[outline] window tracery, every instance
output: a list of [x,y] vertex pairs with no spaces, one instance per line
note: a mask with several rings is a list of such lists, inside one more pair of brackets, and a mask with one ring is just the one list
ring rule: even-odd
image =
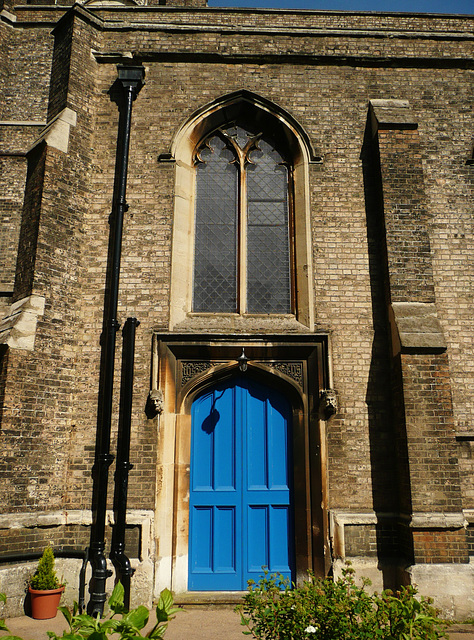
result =
[[223,313],[263,313],[284,314],[293,312],[292,288],[291,199],[291,165],[280,152],[269,134],[255,133],[237,124],[214,131],[198,145],[194,157],[196,172],[195,235],[193,303],[193,311]]

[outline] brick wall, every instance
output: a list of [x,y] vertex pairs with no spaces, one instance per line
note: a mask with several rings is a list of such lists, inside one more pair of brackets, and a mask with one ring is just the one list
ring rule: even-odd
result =
[[0,199],[0,296],[12,292],[15,276],[19,234],[23,199],[22,194],[24,186],[24,180],[26,173],[26,160],[22,155],[0,158],[0,172],[11,188],[5,189]]
[[[59,525],[54,527],[34,527],[0,530],[0,563],[2,554],[21,555],[27,549],[29,553],[42,553],[45,547],[50,546],[57,552],[64,552],[71,551],[82,552],[89,546],[90,532],[90,527],[85,525]],[[140,550],[141,532],[139,526],[127,526],[125,533],[125,542],[129,558],[140,558]],[[107,546],[111,544],[112,528],[107,526],[106,531]]]
[[474,556],[474,528],[471,524],[466,530],[466,535],[468,546],[468,552],[470,557]]
[[434,288],[430,247],[427,224],[426,202],[420,153],[420,142],[418,130],[379,130],[379,147],[382,151],[382,174],[389,284],[391,301],[434,302]]
[[49,78],[53,40],[51,34],[52,23],[39,22],[26,29],[18,29],[10,21],[0,24],[4,38],[2,38],[2,59],[8,63],[8,68],[4,68],[1,77],[2,100],[0,104],[0,121],[45,121],[48,105]]
[[[287,111],[304,129],[324,164],[308,166],[308,185],[314,282],[316,330],[330,335],[333,384],[338,393],[339,411],[328,423],[328,509],[387,512],[431,509],[452,512],[474,507],[472,452],[466,447],[460,459],[454,431],[469,431],[474,409],[471,305],[472,167],[465,164],[472,147],[471,19],[461,18],[247,10],[191,10],[205,5],[197,2],[174,7],[73,8],[54,29],[54,56],[51,29],[65,10],[33,5],[16,9],[15,35],[7,24],[8,45],[23,53],[11,64],[19,82],[6,86],[3,119],[52,119],[67,106],[77,114],[77,125],[70,130],[68,153],[43,145],[30,152],[15,300],[33,292],[46,296],[46,313],[39,323],[34,353],[9,352],[3,406],[2,508],[6,511],[90,507],[91,471],[94,455],[100,348],[108,254],[109,220],[113,199],[119,114],[113,91],[117,63],[133,59],[146,67],[146,83],[133,105],[130,161],[120,286],[119,319],[134,315],[142,322],[137,333],[129,507],[153,509],[162,482],[156,467],[162,433],[157,419],[147,420],[144,410],[149,387],[152,331],[168,329],[174,202],[174,164],[157,162],[159,154],[169,153],[177,131],[196,110],[227,93],[244,89],[260,95]],[[391,360],[387,302],[436,303],[437,316],[447,348],[433,352],[405,352]],[[396,534],[357,525],[347,531],[348,550],[356,555],[400,547],[423,563],[442,557],[427,539],[449,542],[453,561],[465,563],[460,532],[440,531]],[[408,100],[417,128],[379,130],[377,153],[363,160],[373,134],[367,121],[369,100]],[[8,166],[20,186],[22,172],[16,169],[12,158]],[[7,199],[18,207],[19,189]],[[119,387],[119,339],[115,389]],[[385,206],[383,224],[376,218]]]
[[456,531],[444,530],[420,531],[413,531],[413,535],[415,552],[415,562],[420,563],[465,563],[469,562],[468,555],[466,551],[466,534],[464,529]]
[[462,504],[460,489],[456,442],[453,436],[453,416],[450,410],[451,398],[446,353],[432,356],[403,354],[401,358],[401,366],[405,379],[404,394],[407,425],[407,439],[413,511],[460,511]]
[[[317,327],[332,333],[335,385],[341,393],[341,411],[329,428],[331,501],[334,506],[352,505],[367,508],[377,491],[379,506],[393,501],[393,470],[379,447],[391,448],[388,401],[390,394],[382,380],[388,376],[382,327],[374,344],[374,293],[366,257],[375,246],[368,247],[363,188],[360,171],[360,152],[363,139],[368,97],[375,94],[412,98],[405,71],[390,69],[358,69],[299,64],[273,66],[233,61],[231,65],[201,62],[190,69],[188,61],[148,61],[146,84],[134,106],[128,198],[131,209],[125,223],[120,315],[137,315],[142,323],[138,333],[136,406],[142,408],[146,397],[150,329],[167,326],[171,235],[173,166],[155,164],[156,155],[169,149],[175,131],[195,108],[222,94],[244,86],[273,100],[298,118],[325,159],[324,170],[310,169]],[[98,366],[98,336],[101,320],[101,290],[104,281],[108,214],[111,208],[118,115],[116,105],[106,96],[117,74],[113,63],[101,65],[98,77],[94,166],[99,170],[91,172],[93,198],[86,222],[87,274],[82,291],[83,300],[88,301],[81,359],[83,399],[83,420],[93,426],[96,388],[92,383]],[[167,50],[214,49],[216,41],[212,35],[186,36],[186,45],[175,35],[172,41],[147,31],[127,33],[108,31],[100,35],[99,51],[138,50],[142,52]],[[143,450],[154,447],[155,430],[136,415],[136,431],[150,434],[134,443]],[[429,75],[443,77],[445,72],[411,71],[412,85],[426,86]],[[251,36],[254,55],[265,53],[266,44],[259,35]],[[293,25],[303,21],[312,27],[324,17],[293,17]],[[137,478],[130,489],[137,499],[145,500]],[[69,105],[84,93],[69,89]],[[218,22],[223,14],[212,11],[207,22]],[[245,24],[251,21],[246,12],[235,12]],[[286,40],[280,37],[277,50],[286,50]],[[143,476],[151,475],[153,453]],[[366,400],[370,400],[372,419],[367,415]],[[423,114],[430,103],[417,104]],[[257,11],[253,25],[264,19]],[[76,26],[79,48],[82,27]],[[185,13],[178,18],[185,24],[189,16]],[[298,46],[303,49],[307,40],[298,39]],[[368,396],[366,380],[372,381]]]
[[46,121],[47,101],[52,40],[49,29],[40,24],[20,34],[14,27],[14,21],[6,16],[0,24],[1,35],[0,90],[2,97],[0,104],[0,172],[2,183],[0,194],[0,308],[6,313],[10,303],[14,284],[19,235],[27,166],[26,153]]

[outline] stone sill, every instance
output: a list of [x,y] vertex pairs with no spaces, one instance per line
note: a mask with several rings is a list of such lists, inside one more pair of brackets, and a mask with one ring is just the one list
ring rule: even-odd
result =
[[176,594],[174,598],[174,604],[179,605],[186,605],[187,608],[199,607],[200,608],[214,608],[218,607],[227,608],[232,608],[241,603],[243,597],[248,591],[238,591],[236,592],[188,592],[180,594]]
[[460,442],[463,441],[474,441],[474,431],[470,431],[472,432],[457,432],[455,435],[456,440]]

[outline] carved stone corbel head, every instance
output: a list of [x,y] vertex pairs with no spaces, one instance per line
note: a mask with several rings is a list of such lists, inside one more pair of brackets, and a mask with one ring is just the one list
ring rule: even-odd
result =
[[145,410],[146,415],[150,419],[155,417],[163,412],[164,408],[164,399],[162,390],[152,389],[149,393],[147,399]]
[[320,392],[320,396],[319,405],[320,414],[324,420],[328,420],[338,411],[337,396],[335,389],[327,389]]

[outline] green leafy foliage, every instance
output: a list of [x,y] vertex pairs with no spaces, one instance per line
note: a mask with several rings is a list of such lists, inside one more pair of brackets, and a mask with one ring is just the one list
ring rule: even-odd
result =
[[[133,640],[139,638],[148,638],[155,640],[163,638],[169,623],[181,609],[173,606],[173,598],[171,592],[167,589],[162,590],[156,610],[156,617],[157,621],[153,628],[144,636],[141,632],[148,623],[149,613],[147,607],[141,606],[128,612],[124,605],[124,589],[122,584],[118,582],[108,602],[110,610],[109,616],[103,619],[85,614],[79,613],[78,604],[74,603],[72,611],[65,607],[59,607],[69,626],[69,630],[64,631],[62,637],[52,632],[46,632],[51,640],[109,640],[113,635],[115,640]],[[1,636],[1,640],[22,640],[22,638],[10,635]],[[9,631],[4,619],[0,619],[0,631]],[[0,602],[6,602],[6,595],[0,592]]]
[[236,608],[241,617],[241,624],[246,627],[244,634],[260,640],[436,640],[445,637],[443,624],[429,600],[417,597],[416,589],[410,586],[393,593],[388,589],[380,594],[368,592],[369,580],[363,578],[360,585],[356,584],[353,569],[348,565],[343,572],[343,577],[336,580],[328,579],[316,579],[312,576],[300,586],[292,588],[289,581],[265,571],[263,579],[257,584],[250,581],[248,590],[241,605]]
[[52,590],[63,586],[58,579],[54,567],[55,561],[53,551],[50,547],[46,547],[43,552],[43,554],[39,561],[36,571],[30,580],[30,588],[37,590]]
[[[0,631],[4,631],[9,632],[9,630],[5,623],[5,620],[2,618],[0,618]],[[22,640],[22,639],[16,636],[10,635],[4,635],[6,636],[1,636],[2,640]],[[0,593],[0,600],[1,604],[6,602],[6,596],[4,593]]]
[[180,609],[173,606],[173,598],[171,593],[168,589],[162,590],[156,610],[157,623],[146,635],[142,635],[142,631],[148,622],[149,614],[148,608],[141,606],[128,612],[124,605],[124,589],[122,584],[118,582],[108,602],[110,611],[109,616],[105,618],[93,617],[87,614],[78,613],[78,604],[75,603],[72,612],[66,607],[59,607],[69,626],[69,630],[65,631],[62,636],[58,636],[53,632],[48,632],[48,636],[52,640],[107,640],[112,637],[117,640],[132,640],[138,638],[158,639],[163,638],[169,622]]

